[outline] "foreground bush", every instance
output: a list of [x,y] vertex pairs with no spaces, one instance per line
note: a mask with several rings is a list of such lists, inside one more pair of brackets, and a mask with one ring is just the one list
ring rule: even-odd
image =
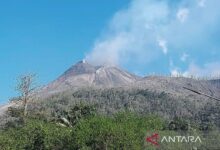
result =
[[20,128],[9,128],[6,130],[0,132],[0,149],[3,150],[9,150],[7,149],[16,150],[22,150],[24,149],[29,150],[33,150],[54,149],[65,149],[68,144],[70,137],[71,130],[67,128],[60,127],[55,124],[51,123],[47,123],[39,120],[36,120],[28,119],[26,125]]
[[0,149],[3,150],[11,149],[16,150],[25,149],[29,150],[60,149],[60,150],[67,149],[129,149],[142,149],[144,145],[144,141],[145,135],[147,130],[160,130],[163,128],[163,124],[161,120],[157,117],[150,116],[146,117],[142,117],[131,113],[120,113],[116,115],[111,117],[107,116],[102,116],[98,115],[84,118],[79,121],[74,127],[61,127],[55,123],[51,123],[35,119],[27,119],[26,124],[22,127],[12,128],[12,127],[0,132]]
[[147,130],[161,130],[163,127],[163,123],[159,118],[151,116],[147,117],[141,117],[131,113],[120,113],[111,118],[103,116],[98,116],[88,119],[83,120],[77,124],[73,130],[72,134],[74,145],[73,143],[74,149],[101,149],[99,150],[106,149],[143,149],[144,144],[145,140],[145,137]]
[[[59,122],[51,122],[40,120],[42,119],[25,118],[25,122],[18,126],[11,125],[3,130],[0,130],[0,150],[80,150],[113,150],[117,149],[124,150],[162,149],[175,150],[177,149],[182,150],[195,148],[200,149],[220,148],[218,141],[220,135],[217,128],[204,136],[202,132],[195,128],[190,127],[187,122],[179,118],[170,123],[165,121],[161,118],[153,115],[140,115],[126,111],[111,116],[94,114],[89,112],[93,112],[93,109],[84,109],[89,107],[80,106],[79,109],[75,109],[71,110],[68,115],[73,126],[60,126]],[[161,136],[184,135],[200,135],[203,143],[194,143],[190,144],[186,143],[160,143],[160,148],[146,142],[146,137],[156,132]],[[79,116],[81,117],[74,117]]]

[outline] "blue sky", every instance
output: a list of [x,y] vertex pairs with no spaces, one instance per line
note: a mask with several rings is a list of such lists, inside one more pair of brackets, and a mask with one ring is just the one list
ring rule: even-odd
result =
[[102,0],[69,0],[65,1],[55,0],[39,0],[35,1],[25,0],[9,0],[0,2],[0,71],[1,75],[0,80],[0,102],[6,102],[8,98],[15,96],[14,87],[16,83],[16,77],[22,74],[33,72],[38,74],[38,80],[39,84],[45,84],[53,80],[65,71],[65,70],[78,61],[84,58],[92,64],[107,64],[120,66],[136,74],[143,75],[154,73],[175,75],[180,74],[187,76],[193,75],[198,76],[218,76],[220,73],[220,41],[220,12],[218,7],[220,4],[220,0],[119,0],[104,1]]
[[0,2],[0,71],[1,75],[0,80],[0,102],[6,101],[10,97],[16,94],[14,90],[17,76],[25,73],[34,72],[38,74],[38,80],[40,84],[44,84],[54,79],[62,73],[73,64],[84,58],[85,54],[91,47],[95,39],[102,31],[114,13],[127,5],[128,1],[126,0],[113,0],[109,1],[97,0],[90,1],[86,0],[63,1],[57,0],[39,0],[35,1],[25,0],[9,0]]

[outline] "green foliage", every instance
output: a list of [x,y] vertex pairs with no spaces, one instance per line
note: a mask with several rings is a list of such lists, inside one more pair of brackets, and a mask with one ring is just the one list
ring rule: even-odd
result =
[[95,108],[92,106],[81,104],[77,105],[76,105],[70,109],[70,110],[67,117],[68,119],[71,123],[73,125],[77,124],[80,119],[88,117],[95,115]]
[[84,119],[79,122],[74,128],[72,135],[74,144],[74,149],[94,149],[98,150],[107,149],[143,149],[144,145],[146,130],[161,130],[163,127],[163,122],[158,117],[152,116],[142,117],[132,113],[125,112],[123,113],[119,113],[112,117],[100,116],[96,116],[92,118],[88,119]]
[[37,149],[41,150],[46,149],[50,150],[51,149],[56,149],[56,148],[60,149],[64,149],[68,146],[68,142],[70,138],[70,136],[71,130],[69,129],[60,127],[55,124],[51,123],[44,122],[39,120],[36,120],[28,119],[26,123],[27,124],[20,128],[10,128],[6,130],[0,132],[0,149],[3,150],[9,150],[7,149],[14,150],[21,150],[25,149],[29,150],[34,149],[32,150]]
[[45,133],[43,129],[38,127],[37,127],[33,129],[32,128],[31,134],[29,138],[28,142],[24,149],[27,150],[44,150],[45,148],[45,142],[44,144],[45,137]]
[[[163,145],[159,148],[154,147],[150,148],[146,145],[145,139],[148,132],[157,132],[161,135],[176,135],[188,133],[195,135],[201,135],[204,139],[208,139],[213,136],[214,138],[219,139],[219,123],[220,107],[219,103],[207,103],[207,105],[201,105],[199,103],[180,98],[179,100],[174,99],[165,93],[158,93],[142,89],[93,89],[89,88],[75,91],[70,91],[55,95],[47,99],[43,99],[35,102],[28,105],[28,115],[23,122],[23,110],[18,108],[9,108],[9,115],[12,119],[6,123],[4,130],[0,130],[0,150],[16,150],[29,149],[62,150],[93,149],[97,150],[106,149],[155,149],[167,149],[172,150],[181,149],[191,149],[194,145],[199,149],[208,149],[214,145],[219,148],[220,146],[215,140],[206,140],[201,144],[195,145],[176,143],[175,144]],[[71,125],[67,126],[61,122],[62,118],[66,119]]]
[[[197,129],[188,128],[188,130],[169,130],[165,128],[169,125],[161,117],[150,115],[141,115],[127,111],[123,111],[112,116],[102,115],[93,115],[80,118],[73,127],[62,127],[54,122],[47,122],[37,119],[32,119],[28,118],[22,127],[9,127],[3,130],[0,130],[0,149],[3,150],[72,150],[84,149],[88,150],[119,149],[125,150],[130,149],[138,150],[147,149],[165,149],[174,150],[178,149],[181,150],[190,149],[193,147],[200,149],[220,148],[219,142],[216,142],[220,135],[218,129],[212,131],[204,134]],[[146,133],[155,133],[156,131],[161,136],[188,135],[201,136],[203,143],[160,143],[160,148],[150,145],[145,140],[148,135]],[[181,128],[187,121],[178,118],[173,121]]]
[[169,130],[178,130],[187,131],[189,128],[189,124],[190,123],[186,122],[187,121],[183,119],[178,117],[175,117],[174,120],[169,123]]
[[[61,127],[53,123],[46,122],[34,119],[28,119],[26,123],[23,127],[15,128],[9,128],[6,130],[0,132],[0,149],[14,149],[18,150],[23,149],[31,150],[37,149],[41,150],[46,149],[104,149],[142,149],[144,145],[145,134],[147,130],[160,130],[164,127],[163,122],[159,117],[151,116],[142,116],[129,112],[125,112],[119,113],[113,116],[93,115],[89,117],[84,117],[80,118],[73,128],[69,128]],[[81,107],[84,108],[89,108],[87,107]]]

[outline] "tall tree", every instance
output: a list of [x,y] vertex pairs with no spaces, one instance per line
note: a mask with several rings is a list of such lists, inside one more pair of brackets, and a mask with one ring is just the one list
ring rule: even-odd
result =
[[28,116],[27,115],[27,109],[28,103],[33,97],[31,96],[33,96],[32,92],[36,89],[35,78],[36,78],[36,74],[24,74],[26,75],[22,75],[18,77],[17,81],[17,85],[16,89],[20,94],[20,100],[22,101],[24,110],[23,113],[24,117]]

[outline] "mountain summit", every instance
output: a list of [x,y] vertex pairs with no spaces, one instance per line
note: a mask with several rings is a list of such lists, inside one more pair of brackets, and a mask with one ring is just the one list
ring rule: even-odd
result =
[[128,72],[113,66],[94,66],[90,64],[84,60],[82,60],[77,63],[71,67],[60,76],[60,77],[49,84],[42,89],[43,93],[51,94],[64,91],[70,89],[85,87],[114,87],[125,86],[130,84],[136,81],[139,77],[129,73]]
[[80,61],[74,65],[65,72],[64,73],[63,75],[66,76],[72,76],[81,74],[85,74],[94,73],[95,71],[95,67],[91,65],[87,62],[85,60],[81,60],[83,61]]

